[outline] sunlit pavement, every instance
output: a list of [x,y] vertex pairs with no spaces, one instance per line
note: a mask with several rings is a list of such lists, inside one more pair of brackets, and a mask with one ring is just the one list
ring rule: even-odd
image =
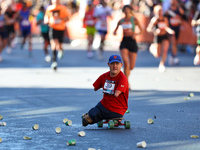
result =
[[[37,149],[44,150],[49,149],[56,150],[69,149],[86,150],[90,148],[105,150],[137,149],[136,143],[142,141],[146,141],[147,145],[146,149],[153,149],[167,150],[171,149],[176,150],[200,149],[200,139],[191,139],[191,135],[200,135],[200,92],[200,79],[200,68],[193,65],[194,54],[184,53],[179,52],[179,57],[181,62],[179,66],[170,66],[166,65],[166,72],[162,73],[158,72],[158,68],[159,59],[155,59],[148,51],[139,51],[135,69],[131,72],[130,81],[132,90],[130,91],[129,104],[130,113],[125,114],[125,120],[131,121],[131,129],[124,129],[124,127],[118,127],[110,131],[105,124],[103,128],[98,128],[96,124],[85,127],[82,127],[81,120],[81,115],[97,104],[102,99],[102,91],[93,92],[92,84],[100,74],[108,71],[107,60],[111,54],[120,54],[117,47],[119,43],[108,45],[103,55],[103,60],[98,61],[96,49],[92,59],[86,58],[85,42],[82,43],[74,42],[73,45],[68,44],[64,44],[65,53],[64,58],[58,61],[58,69],[56,72],[51,69],[49,63],[44,62],[44,53],[42,50],[42,43],[36,38],[33,39],[33,53],[31,58],[28,54],[27,44],[22,51],[19,44],[16,45],[11,54],[7,54],[5,49],[3,56],[4,61],[0,63],[0,113],[4,118],[0,122],[6,122],[7,126],[0,126],[0,138],[2,138],[0,145],[0,150],[31,149],[35,150]],[[73,121],[72,126],[66,126],[63,122],[64,117]],[[67,146],[66,142],[72,139],[76,140],[76,146]],[[86,132],[86,137],[80,137],[76,134],[82,130]],[[32,130],[33,124],[39,124],[39,130]],[[154,120],[154,124],[148,124],[147,121],[150,117]],[[55,131],[56,126],[61,128],[61,132],[59,135]],[[33,138],[30,140],[23,140],[24,135]],[[189,93],[194,93],[194,97],[188,97]]]

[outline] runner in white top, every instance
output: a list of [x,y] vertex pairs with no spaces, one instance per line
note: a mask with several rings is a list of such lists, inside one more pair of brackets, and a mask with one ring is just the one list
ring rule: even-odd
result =
[[107,33],[108,26],[107,19],[108,16],[111,17],[112,10],[108,5],[107,7],[107,2],[106,4],[105,0],[100,0],[100,5],[97,5],[94,12],[94,17],[96,17],[98,19],[96,24],[95,27],[98,32],[100,35],[101,36],[101,40],[99,50],[99,55],[98,57],[101,61],[102,57],[103,47],[104,45],[105,37]]

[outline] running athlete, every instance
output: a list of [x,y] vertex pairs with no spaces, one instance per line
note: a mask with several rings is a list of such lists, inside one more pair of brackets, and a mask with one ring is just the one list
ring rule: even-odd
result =
[[28,38],[29,44],[29,56],[32,56],[32,43],[31,39],[32,41],[31,36],[31,23],[29,19],[30,15],[31,15],[30,11],[27,6],[26,3],[22,3],[23,5],[21,12],[20,10],[19,13],[20,26],[22,37],[23,37],[21,45],[21,49],[23,49],[25,43],[27,38]]
[[40,11],[37,16],[37,25],[40,25],[41,29],[41,34],[44,40],[44,44],[45,60],[46,62],[50,62],[51,60],[51,58],[48,51],[48,47],[50,43],[49,34],[49,26],[46,24],[44,24],[44,18],[45,10],[43,6],[41,6],[40,9]]
[[126,76],[121,71],[121,67],[123,66],[121,57],[118,55],[111,55],[109,59],[108,64],[110,71],[103,74],[93,83],[94,91],[101,89],[99,88],[103,88],[103,94],[104,92],[103,98],[96,106],[89,110],[89,112],[84,114],[82,118],[82,124],[83,126],[87,126],[89,124],[93,124],[98,122],[104,119],[116,118],[120,118],[123,117],[123,116],[126,111],[128,107],[128,93],[129,95],[128,82]]
[[88,4],[88,9],[85,14],[85,16],[83,22],[83,23],[86,27],[87,33],[88,43],[87,56],[88,58],[92,58],[93,57],[92,46],[94,38],[95,33],[96,31],[95,26],[96,20],[94,16],[93,17],[94,13],[94,7],[93,3],[89,1]]
[[0,6],[0,62],[4,61],[3,60],[2,56],[2,52],[7,44],[7,40],[8,34],[7,36],[6,21],[7,21],[4,14],[2,13],[2,9]]
[[107,34],[108,27],[107,22],[107,18],[108,16],[111,17],[112,10],[111,8],[107,6],[107,2],[104,1],[106,0],[100,0],[100,5],[96,6],[94,13],[94,17],[98,18],[97,19],[97,21],[95,27],[98,32],[99,33],[101,37],[99,50],[98,53],[98,59],[101,60],[103,59],[103,55],[102,57],[103,51],[105,38]]
[[60,0],[52,0],[52,5],[51,5],[47,7],[44,19],[44,23],[47,24],[49,24],[49,34],[51,47],[53,55],[52,60],[53,62],[51,66],[55,71],[57,68],[57,50],[58,52],[58,58],[62,58],[63,56],[64,50],[63,52],[62,45],[63,41],[64,33],[66,27],[66,23],[69,19],[69,14],[68,10],[65,6],[60,4]]
[[6,26],[8,35],[8,42],[7,53],[11,53],[12,49],[14,46],[13,40],[14,40],[16,34],[15,32],[14,25],[16,21],[17,16],[17,12],[13,9],[12,5],[9,5],[5,13],[5,18],[7,18],[7,22]]
[[163,16],[162,6],[160,5],[156,5],[154,8],[154,13],[155,15],[151,20],[147,28],[147,32],[153,32],[154,34],[154,42],[150,47],[150,52],[157,58],[161,56],[162,54],[162,57],[159,64],[159,68],[158,68],[160,72],[164,72],[165,70],[165,62],[167,58],[167,55],[169,46],[169,42],[168,33],[170,34],[174,34],[174,31],[169,28],[169,26],[167,18]]
[[172,30],[174,30],[175,34],[176,35],[170,36],[170,37],[172,45],[172,51],[170,55],[169,54],[169,58],[168,61],[169,65],[177,65],[181,62],[180,61],[177,56],[177,44],[179,36],[180,30],[181,20],[181,16],[184,15],[184,11],[179,5],[177,0],[170,0],[170,6],[169,10],[166,11],[165,15],[168,19],[169,25]]
[[[132,7],[128,5],[125,5],[123,8],[123,12],[125,13],[125,17],[120,20],[119,21],[115,29],[113,34],[116,35],[116,31],[118,30],[119,25],[121,25],[123,29],[123,38],[120,45],[120,52],[123,60],[124,66],[124,74],[126,75],[127,79],[129,79],[130,73],[134,68],[136,63],[138,47],[136,42],[135,37],[143,32],[142,26],[140,24],[137,18],[134,17],[132,13]],[[135,26],[138,26],[140,31],[140,33],[135,33]],[[130,84],[129,85],[129,89],[131,89]]]
[[194,58],[194,62],[193,60],[194,65],[200,65],[200,10],[197,9],[191,23],[191,25],[196,27],[196,32],[197,40],[196,55]]

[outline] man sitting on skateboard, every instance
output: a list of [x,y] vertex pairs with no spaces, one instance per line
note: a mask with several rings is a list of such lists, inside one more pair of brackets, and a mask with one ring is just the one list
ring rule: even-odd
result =
[[128,93],[129,95],[128,81],[126,77],[121,70],[122,66],[123,66],[121,57],[118,55],[111,55],[109,59],[108,65],[110,69],[111,70],[103,74],[94,82],[93,87],[94,85],[94,90],[96,91],[101,88],[103,88],[103,94],[104,92],[103,98],[96,106],[89,110],[89,112],[83,115],[82,118],[82,124],[83,126],[87,126],[89,124],[93,124],[98,122],[104,119],[117,118],[122,118],[128,107]]

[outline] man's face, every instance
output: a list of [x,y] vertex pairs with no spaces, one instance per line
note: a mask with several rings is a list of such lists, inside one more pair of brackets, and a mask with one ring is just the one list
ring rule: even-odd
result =
[[111,76],[115,76],[120,72],[122,67],[122,63],[116,62],[111,62],[113,63],[108,63],[109,69],[110,67],[110,72]]

